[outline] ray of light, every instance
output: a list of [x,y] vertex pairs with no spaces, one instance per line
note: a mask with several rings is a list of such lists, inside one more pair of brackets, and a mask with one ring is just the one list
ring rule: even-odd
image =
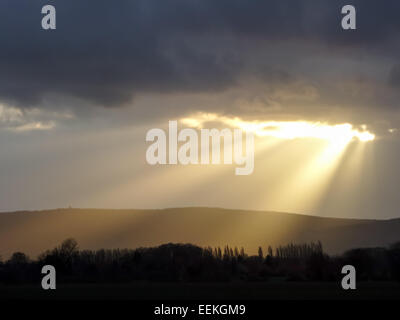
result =
[[[282,172],[272,188],[269,183],[266,191],[268,195],[260,195],[260,200],[265,202],[266,206],[264,208],[282,211],[308,212],[314,209],[326,192],[342,160],[350,141],[358,141],[362,144],[375,139],[375,135],[366,130],[366,126],[362,126],[361,130],[356,129],[349,123],[331,125],[320,122],[298,121],[244,121],[236,117],[228,117],[210,113],[200,113],[192,117],[181,119],[184,124],[194,127],[202,128],[213,123],[218,123],[232,127],[240,128],[246,131],[252,131],[260,138],[268,139],[267,147],[271,138],[295,141],[295,145],[284,152],[279,153],[279,161],[290,163],[286,166],[279,166],[283,170],[272,170],[272,174],[278,171]],[[261,151],[257,149],[257,153]]]
[[324,147],[320,148],[316,155],[312,160],[305,163],[300,167],[296,173],[284,180],[280,187],[276,188],[275,194],[272,198],[271,203],[273,207],[278,206],[285,211],[306,212],[312,211],[319,198],[323,195],[341,160],[348,144],[344,140],[339,143],[334,143],[328,142]]
[[359,142],[356,141],[350,144],[346,153],[343,157],[343,161],[338,168],[335,175],[331,180],[328,187],[326,189],[325,195],[319,199],[315,206],[317,211],[325,214],[337,216],[340,212],[343,216],[352,216],[356,212],[362,209],[361,200],[358,200],[359,194],[362,190],[363,182],[363,173],[365,162],[364,160],[368,158],[368,154],[367,150],[371,145]]

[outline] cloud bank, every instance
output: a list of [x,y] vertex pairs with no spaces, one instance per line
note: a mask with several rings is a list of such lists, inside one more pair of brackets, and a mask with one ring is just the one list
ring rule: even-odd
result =
[[[396,127],[400,80],[398,55],[400,23],[398,17],[400,2],[391,0],[380,3],[368,0],[351,2],[357,8],[357,30],[344,32],[340,27],[341,9],[345,1],[313,1],[273,0],[269,1],[157,0],[120,1],[116,4],[103,0],[51,1],[57,11],[57,31],[43,31],[40,26],[41,7],[49,1],[5,0],[0,3],[0,29],[13,31],[0,33],[0,103],[22,110],[37,108],[48,110],[70,110],[84,117],[94,107],[107,108],[130,107],[136,110],[135,121],[201,110],[248,117],[252,116],[270,118],[288,117],[292,119],[317,117],[321,120],[337,122],[348,120],[359,124],[368,122],[375,126]],[[183,95],[193,95],[191,103],[177,99]],[[142,103],[145,96],[153,97],[151,103]]]

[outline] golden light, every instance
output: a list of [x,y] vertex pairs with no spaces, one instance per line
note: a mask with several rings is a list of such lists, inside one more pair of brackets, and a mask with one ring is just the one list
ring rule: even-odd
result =
[[240,128],[245,131],[251,131],[261,137],[268,136],[283,139],[312,138],[327,140],[339,144],[347,143],[356,139],[363,142],[375,140],[375,135],[367,130],[364,125],[362,131],[355,129],[352,125],[348,123],[331,125],[326,123],[305,121],[244,121],[237,117],[232,118],[212,113],[199,113],[193,117],[181,119],[183,124],[193,127],[202,128],[206,122],[218,122],[233,127]]
[[[343,159],[347,149],[351,142],[364,145],[366,142],[375,140],[375,135],[367,130],[365,124],[358,129],[349,123],[333,124],[300,120],[302,121],[245,121],[237,117],[229,117],[213,113],[199,113],[192,117],[181,119],[182,124],[200,129],[207,126],[226,126],[252,132],[259,137],[257,144],[258,147],[265,145],[267,150],[272,150],[267,146],[280,146],[271,153],[265,154],[264,147],[255,151],[262,154],[262,158],[264,177],[274,176],[274,172],[280,171],[279,179],[273,181],[273,187],[269,187],[259,194],[259,199],[253,199],[252,204],[265,209],[278,211],[312,213],[323,198]],[[362,154],[358,154],[356,158],[362,158]],[[284,147],[291,141],[290,147]],[[277,157],[277,161],[271,161]],[[286,159],[290,162],[288,166]]]

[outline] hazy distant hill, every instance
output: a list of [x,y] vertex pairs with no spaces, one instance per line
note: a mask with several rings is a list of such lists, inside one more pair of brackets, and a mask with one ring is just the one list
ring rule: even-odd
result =
[[242,246],[250,253],[256,253],[258,246],[286,244],[290,242],[300,242],[321,240],[327,253],[340,253],[349,248],[372,246],[384,246],[400,240],[400,219],[388,220],[365,220],[326,218],[286,213],[217,209],[219,208],[179,208],[159,210],[108,210],[86,209],[61,209],[45,211],[5,213],[0,213],[0,255],[5,258],[15,251],[22,251],[33,257],[45,250],[53,248],[66,238],[71,237],[76,238],[81,249],[116,248],[133,248],[143,246],[152,246],[168,242],[191,243],[203,246]]

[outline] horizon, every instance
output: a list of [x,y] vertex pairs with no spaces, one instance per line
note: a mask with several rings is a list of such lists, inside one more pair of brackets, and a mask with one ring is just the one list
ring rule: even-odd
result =
[[302,216],[319,218],[324,219],[333,219],[354,220],[377,221],[387,221],[400,219],[400,217],[386,218],[379,219],[373,218],[342,217],[328,216],[323,216],[304,213],[277,211],[271,210],[234,208],[220,207],[196,206],[190,206],[175,207],[153,208],[110,208],[80,207],[66,207],[52,208],[36,209],[28,210],[30,209],[25,209],[10,211],[0,211],[0,214],[5,213],[24,213],[47,212],[65,210],[88,210],[111,211],[162,211],[173,210],[196,209],[211,209],[231,211],[241,211],[263,213],[285,214],[292,215],[298,215]]

